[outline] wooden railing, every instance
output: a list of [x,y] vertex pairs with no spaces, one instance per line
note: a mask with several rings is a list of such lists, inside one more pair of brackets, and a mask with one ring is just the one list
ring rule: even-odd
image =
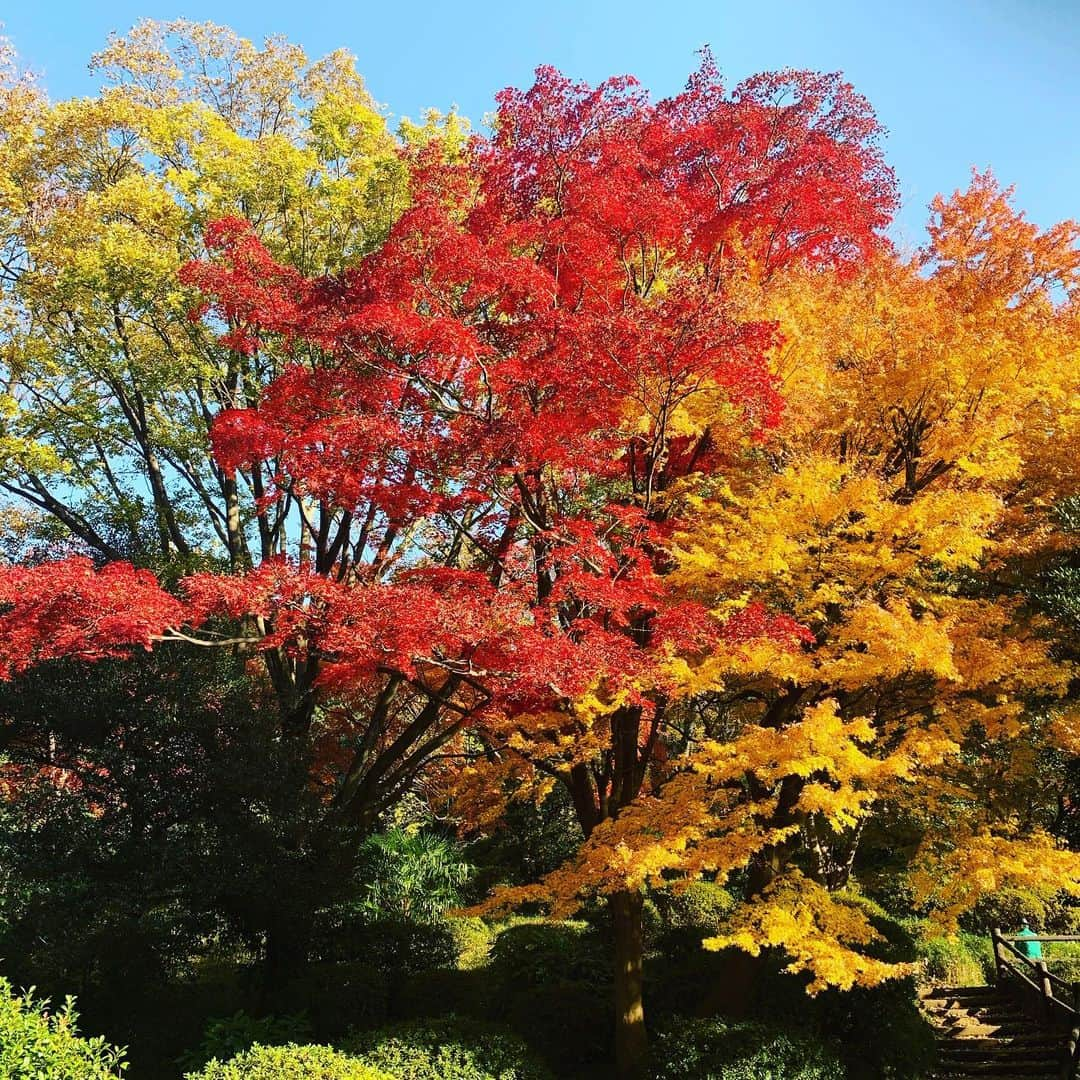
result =
[[1044,959],[1031,959],[1017,948],[1017,942],[1032,941],[1043,943],[1080,941],[1080,935],[1051,936],[1005,935],[996,927],[992,932],[992,938],[997,985],[1012,994],[1033,1022],[1067,1035],[1067,1054],[1062,1073],[1064,1080],[1078,1080],[1080,1076],[1080,984],[1070,983],[1051,972]]

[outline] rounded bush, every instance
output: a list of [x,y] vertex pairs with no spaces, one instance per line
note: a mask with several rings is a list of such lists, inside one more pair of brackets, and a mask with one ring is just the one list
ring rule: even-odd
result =
[[406,1077],[410,1080],[552,1080],[549,1072],[533,1056],[524,1042],[504,1029],[456,1017],[404,1023],[357,1037],[348,1048],[362,1061],[395,1077]]
[[846,1074],[843,1064],[830,1049],[808,1035],[755,1024],[728,1024],[718,1019],[686,1021],[668,1029],[656,1037],[653,1055],[655,1080],[844,1080]]
[[20,995],[14,993],[8,980],[0,978],[0,1076],[7,1080],[39,1080],[44,1077],[68,1080],[117,1080],[125,1067],[123,1051],[111,1046],[102,1037],[84,1038],[78,1036],[73,998],[68,998],[63,1007],[51,1012],[48,1001],[35,1001],[31,991]]
[[188,1073],[185,1080],[392,1080],[391,1076],[364,1062],[326,1046],[292,1044],[284,1047],[255,1046],[225,1062],[213,1060],[197,1073]]
[[583,982],[593,987],[607,983],[611,978],[610,959],[599,934],[585,922],[569,921],[531,920],[510,925],[498,933],[491,951],[492,967],[496,976],[515,988],[523,984],[542,986],[571,982]]

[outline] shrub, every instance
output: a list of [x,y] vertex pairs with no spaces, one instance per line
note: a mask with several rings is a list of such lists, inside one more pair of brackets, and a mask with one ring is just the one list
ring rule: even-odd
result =
[[918,954],[922,964],[924,978],[929,982],[953,986],[980,985],[987,983],[992,978],[993,968],[992,947],[988,938],[976,934],[963,933],[948,937],[936,937],[925,939],[918,944]]
[[546,986],[525,986],[507,995],[502,1004],[502,1017],[505,1023],[522,1037],[561,1076],[574,1076],[586,1066],[608,1063],[612,1060],[613,1021],[610,986],[591,986],[577,981]]
[[737,907],[737,901],[721,884],[705,881],[696,881],[679,890],[666,890],[656,895],[656,902],[665,923],[672,928],[690,928],[704,931],[703,936],[718,933]]
[[935,1037],[932,1029],[918,1008],[914,980],[891,980],[875,987],[857,987],[848,991],[832,990],[822,994],[811,1007],[815,1027],[835,1041],[849,1080],[913,1080],[928,1075],[935,1059]]
[[409,922],[433,922],[441,919],[448,910],[462,904],[463,891],[474,869],[464,858],[461,845],[428,831],[397,828],[370,837],[361,847],[358,876],[361,896],[358,909],[369,919],[393,918]]
[[366,960],[347,963],[312,963],[301,973],[273,989],[273,1006],[278,1013],[287,1014],[307,1010],[313,1024],[316,1040],[332,1042],[351,1029],[379,1026],[387,1022],[391,996],[387,973],[374,969]]
[[1080,982],[1080,942],[1052,942],[1043,945],[1043,951],[1048,967],[1054,974],[1068,982],[1075,983]]
[[123,1050],[110,1046],[102,1037],[84,1038],[77,1034],[77,1015],[72,998],[68,998],[63,1007],[50,1013],[48,1001],[35,1001],[31,991],[21,995],[15,994],[8,980],[0,978],[0,1075],[6,1080],[39,1080],[43,1078],[70,1080],[116,1080],[125,1067]]
[[215,1060],[208,1063],[199,1073],[187,1073],[187,1080],[393,1080],[387,1074],[354,1058],[326,1046],[294,1045],[279,1047],[255,1046],[225,1062]]
[[464,970],[470,970],[481,967],[488,961],[495,936],[490,926],[480,918],[470,917],[448,917],[445,923],[454,942],[457,954],[457,967]]
[[369,920],[360,910],[343,907],[321,913],[317,921],[313,953],[321,961],[346,962],[361,962],[390,980],[416,972],[456,966],[458,949],[453,933],[445,922],[427,923],[393,919]]
[[362,1061],[395,1077],[407,1077],[411,1080],[551,1080],[550,1074],[531,1054],[525,1043],[502,1028],[454,1017],[432,1021],[404,1023],[357,1037],[348,1048]]
[[832,1050],[808,1034],[754,1024],[731,1024],[717,1019],[685,1021],[670,1027],[656,1037],[653,1052],[655,1080],[845,1080],[845,1068]]
[[228,1017],[212,1018],[207,1025],[197,1052],[185,1056],[180,1063],[182,1067],[193,1069],[213,1059],[229,1059],[255,1045],[274,1046],[299,1043],[311,1037],[312,1028],[306,1013],[297,1013],[285,1016],[255,1017],[241,1010]]
[[493,975],[516,987],[524,983],[536,986],[544,986],[569,982],[583,982],[592,987],[605,985],[611,980],[610,961],[599,934],[584,921],[555,921],[538,919],[512,923],[498,933],[491,951]]

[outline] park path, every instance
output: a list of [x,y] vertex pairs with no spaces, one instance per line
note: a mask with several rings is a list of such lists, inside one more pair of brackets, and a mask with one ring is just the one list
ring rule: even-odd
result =
[[996,1080],[1057,1080],[1061,1076],[1063,1047],[1061,1037],[1032,1023],[1009,995],[995,986],[934,988],[922,995],[923,1008],[937,1032],[939,1054],[934,1080],[964,1080],[968,1078],[992,1078]]

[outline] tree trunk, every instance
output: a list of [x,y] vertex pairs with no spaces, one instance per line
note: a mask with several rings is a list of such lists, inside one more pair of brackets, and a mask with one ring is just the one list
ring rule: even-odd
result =
[[616,1018],[615,1043],[618,1080],[645,1080],[648,1046],[643,1007],[643,934],[642,919],[643,897],[639,891],[622,891],[610,895],[609,904],[613,921],[615,952],[615,970],[614,987]]

